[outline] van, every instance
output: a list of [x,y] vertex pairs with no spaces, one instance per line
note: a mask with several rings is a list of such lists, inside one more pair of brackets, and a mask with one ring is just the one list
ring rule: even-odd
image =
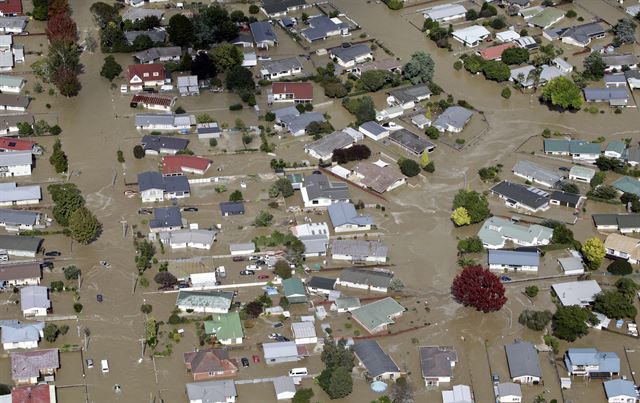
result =
[[303,368],[296,368],[290,369],[289,374],[290,377],[303,376],[304,376],[308,375],[308,371],[306,367],[301,367]]
[[102,373],[109,373],[109,368],[108,361],[106,360],[101,360],[101,367]]

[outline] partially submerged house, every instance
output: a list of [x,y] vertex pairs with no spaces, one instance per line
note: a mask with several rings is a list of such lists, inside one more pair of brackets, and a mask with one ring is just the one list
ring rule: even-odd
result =
[[25,317],[30,317],[34,316],[37,317],[46,316],[51,308],[51,301],[49,300],[47,287],[39,286],[27,286],[20,289],[20,299],[21,309]]
[[623,234],[640,232],[640,214],[634,213],[627,214],[593,214],[592,217],[594,224],[599,231],[618,231]]
[[536,163],[526,160],[519,160],[512,169],[513,174],[532,182],[540,184],[549,188],[554,188],[562,179],[562,175],[558,172]]
[[212,313],[216,314],[229,312],[233,298],[233,292],[219,291],[209,290],[203,291],[179,290],[176,302],[176,305],[178,309],[184,312],[189,311],[200,313]]
[[601,146],[597,143],[592,143],[581,140],[564,140],[546,139],[543,141],[544,153],[550,155],[571,156],[573,160],[594,163],[596,159],[600,157],[601,153]]
[[507,271],[505,270],[532,272],[537,272],[540,264],[540,255],[538,251],[516,250],[490,250],[488,252],[488,263],[489,269],[494,270]]
[[391,297],[388,297],[360,307],[351,311],[352,318],[364,328],[368,333],[373,334],[379,333],[387,330],[388,325],[395,323],[394,319],[399,317],[404,313],[405,308]]
[[234,380],[218,380],[216,381],[212,381],[188,383],[186,385],[186,392],[190,403],[202,403],[206,402],[221,403],[233,403],[238,395]]
[[263,79],[274,80],[285,77],[288,77],[302,73],[302,65],[296,57],[292,57],[283,59],[270,61],[263,61],[261,66],[260,73]]
[[337,17],[331,17],[324,15],[317,15],[307,19],[306,23],[309,27],[301,30],[300,35],[310,43],[326,39],[331,37],[340,36],[344,37],[349,35],[349,25],[341,20]]
[[141,107],[146,109],[163,111],[164,112],[170,112],[174,105],[175,105],[176,97],[163,96],[157,95],[135,94],[132,98],[129,105],[133,108]]
[[624,260],[628,261],[631,264],[640,264],[640,240],[627,236],[614,233],[608,235],[604,243],[604,247],[606,251],[607,256],[613,259]]
[[638,66],[638,56],[631,54],[610,54],[606,55],[602,55],[602,59],[606,66],[605,71],[606,72],[623,71],[627,69],[635,70]]
[[208,170],[212,163],[211,159],[190,155],[171,155],[162,157],[162,172],[164,176],[184,175],[188,173],[202,175]]
[[357,141],[362,140],[363,136],[360,132],[353,130],[340,130],[324,136],[317,140],[304,146],[304,152],[317,159],[325,161],[330,161],[335,150],[346,149],[354,145]]
[[255,21],[249,25],[251,32],[253,36],[256,47],[262,49],[267,49],[270,47],[276,46],[278,43],[277,35],[273,29],[271,23],[267,21]]
[[462,4],[455,4],[449,3],[432,7],[427,9],[423,11],[423,15],[425,19],[430,19],[438,23],[442,23],[455,20],[464,18],[467,11]]
[[318,341],[314,322],[310,321],[304,321],[302,322],[295,322],[291,323],[291,328],[294,340],[297,345],[312,344],[316,344]]
[[575,305],[583,307],[586,307],[595,301],[595,296],[603,291],[595,280],[588,280],[586,281],[578,281],[559,283],[553,284],[551,288],[563,306],[571,306]]
[[160,233],[159,237],[163,244],[168,245],[172,249],[179,249],[192,248],[196,249],[209,250],[212,246],[216,236],[217,231],[194,228],[190,228],[186,229],[180,229],[173,231]]
[[303,282],[299,278],[295,277],[291,277],[282,281],[283,291],[284,296],[289,300],[289,303],[307,303],[307,298],[305,288]]
[[149,224],[150,232],[155,233],[173,231],[180,230],[183,226],[182,215],[179,207],[162,207],[154,208],[153,212],[154,218],[149,220]]
[[324,223],[307,223],[298,225],[291,228],[291,232],[305,245],[305,250],[303,256],[308,258],[313,257],[325,256],[327,248],[329,244],[329,229],[327,224],[323,222]]
[[39,185],[25,186],[19,186],[14,182],[10,182],[6,183],[0,183],[0,207],[7,206],[14,206],[34,204],[38,204],[42,198],[41,193],[41,188]]
[[336,284],[348,288],[355,288],[372,291],[382,292],[386,293],[393,277],[393,272],[382,270],[378,270],[354,268],[346,268],[341,271],[339,276],[336,280]]
[[184,353],[183,360],[188,371],[192,374],[194,381],[222,378],[233,376],[238,372],[238,368],[230,358],[227,349],[219,349],[209,348],[205,349]]
[[542,380],[542,374],[536,349],[531,343],[523,341],[517,341],[511,344],[505,345],[505,350],[511,378],[512,382],[523,384],[539,384]]
[[496,195],[505,200],[505,204],[510,207],[516,209],[523,209],[532,212],[546,211],[549,208],[550,194],[533,186],[523,185],[504,180],[491,188],[491,193]]
[[386,101],[389,106],[400,106],[404,109],[412,109],[420,102],[424,100],[429,99],[432,93],[428,85],[424,84],[415,85],[395,88],[387,92],[387,97]]
[[638,179],[627,176],[623,176],[612,183],[611,186],[618,190],[619,192],[624,193],[628,193],[633,194],[640,197],[640,182]]
[[528,226],[516,224],[508,220],[497,217],[491,217],[485,221],[478,234],[482,241],[484,246],[489,249],[500,249],[504,247],[507,241],[511,242],[516,245],[525,246],[532,246],[545,245],[549,244],[553,233],[553,229],[541,225],[533,224]]
[[309,82],[273,82],[271,88],[271,93],[273,102],[284,102],[305,103],[309,103],[313,101],[313,84]]
[[167,114],[146,113],[142,114],[137,114],[135,118],[135,125],[136,129],[141,130],[166,131],[179,131],[185,133],[189,132],[192,126],[196,126],[196,119],[194,115],[182,114]]
[[371,229],[373,224],[373,220],[370,216],[358,214],[353,203],[347,202],[332,203],[328,208],[328,213],[335,232],[337,233],[359,231],[367,231]]
[[261,6],[261,10],[267,17],[272,18],[286,16],[288,12],[292,12],[306,8],[311,7],[311,4],[307,4],[305,0],[263,0]]
[[42,214],[36,211],[20,210],[6,209],[0,208],[0,227],[4,227],[7,232],[18,232],[22,230],[27,230],[27,231],[43,227],[42,218]]
[[223,202],[219,203],[219,206],[222,216],[227,217],[225,216],[244,215],[245,211],[244,203],[242,201],[238,201],[234,202],[230,201],[228,202]]
[[600,39],[606,37],[606,29],[598,22],[590,22],[577,26],[573,26],[564,28],[543,30],[543,36],[550,41],[559,40],[564,43],[580,47],[586,47],[594,39]]
[[16,385],[22,385],[26,384],[35,385],[41,378],[48,377],[53,378],[58,368],[60,368],[59,351],[56,347],[52,349],[39,350],[33,351],[15,352],[11,354],[11,377]]
[[[530,18],[528,19],[525,17],[527,24],[532,27],[537,27],[545,30],[556,23],[563,19],[565,15],[565,11],[556,8],[550,7],[544,7],[540,12],[536,13]],[[521,14],[525,12],[525,10],[521,10]]]
[[466,385],[454,385],[452,390],[441,391],[443,403],[474,403],[473,394],[470,386]]
[[301,189],[301,193],[305,207],[327,207],[334,203],[343,202],[348,202],[351,196],[347,184],[340,182],[331,182],[327,176],[319,174],[312,174],[304,177],[304,183]]
[[30,349],[37,348],[39,342],[44,336],[43,332],[45,324],[44,322],[24,322],[17,320],[0,320],[1,340],[4,351],[15,349]]
[[630,97],[629,93],[625,87],[607,87],[603,88],[584,88],[583,91],[586,102],[601,103],[608,103],[612,107],[624,107],[628,104]]
[[147,64],[136,64],[128,66],[128,83],[132,91],[140,91],[145,87],[154,87],[163,85],[165,82],[166,72],[163,64],[157,63],[149,63]]
[[603,384],[608,403],[637,403],[639,398],[637,388],[632,381],[623,379],[617,379],[613,380],[604,381]]
[[138,174],[138,186],[140,195],[143,203],[156,202],[160,202],[166,199],[172,199],[185,198],[190,196],[190,188],[188,180],[185,176],[164,176],[159,172],[149,171]]
[[0,266],[0,287],[5,288],[29,285],[39,285],[42,277],[42,272],[40,262],[20,262],[22,263],[2,264]]
[[5,251],[5,255],[22,257],[35,258],[40,249],[43,239],[44,238],[30,236],[8,235],[0,235],[0,250]]
[[33,156],[32,151],[17,151],[6,153],[0,153],[0,177],[25,176],[30,176],[32,172]]
[[372,190],[377,193],[381,194],[393,190],[406,183],[406,177],[398,170],[394,167],[391,167],[382,161],[378,161],[374,163],[366,161],[361,161],[354,166],[348,178],[353,182],[365,188]]
[[453,378],[453,370],[458,360],[458,356],[456,350],[450,346],[422,346],[419,348],[420,362],[423,379],[427,387],[439,386],[442,383],[450,383]]
[[478,46],[481,42],[490,37],[491,33],[487,29],[482,26],[478,25],[473,25],[468,27],[453,31],[452,35],[455,40],[459,42],[468,47],[474,47]]
[[348,239],[335,239],[332,244],[332,258],[335,260],[345,260],[353,262],[375,262],[382,263],[387,261],[388,255],[388,247],[380,241],[376,241]]
[[601,352],[594,348],[569,348],[565,354],[564,359],[565,366],[569,376],[579,376],[598,379],[610,379],[620,373],[620,359],[615,352]]
[[329,49],[329,56],[342,67],[345,68],[353,68],[358,64],[373,60],[372,50],[366,45],[362,44],[355,45],[351,45],[347,47],[342,46]]
[[591,179],[595,176],[595,171],[594,169],[581,166],[572,166],[569,172],[568,178],[571,180],[587,183],[590,183]]
[[505,383],[499,383],[495,388],[497,395],[497,401],[500,403],[518,403],[522,402],[522,396],[523,396],[520,384],[509,382]]
[[412,155],[417,157],[421,156],[425,152],[432,152],[436,148],[435,144],[416,134],[405,129],[399,129],[390,133],[389,138],[390,142],[396,145]]
[[146,155],[154,155],[165,154],[174,155],[181,151],[185,150],[189,144],[189,140],[183,138],[151,135],[144,135],[140,143],[143,147]]
[[182,55],[182,51],[181,47],[177,46],[172,47],[156,47],[150,48],[136,53],[135,52],[133,56],[139,63],[144,64],[174,62],[180,61]]
[[434,127],[440,132],[460,133],[471,119],[473,112],[466,108],[459,106],[450,106],[436,118],[432,125]]
[[263,343],[262,347],[264,355],[264,362],[268,365],[298,361],[308,355],[307,348],[303,345],[297,345],[293,340],[288,342],[281,342]]
[[359,366],[365,369],[365,378],[373,381],[386,380],[391,380],[396,379],[401,376],[402,372],[393,360],[380,346],[375,340],[366,340],[355,343],[351,348],[358,360]]

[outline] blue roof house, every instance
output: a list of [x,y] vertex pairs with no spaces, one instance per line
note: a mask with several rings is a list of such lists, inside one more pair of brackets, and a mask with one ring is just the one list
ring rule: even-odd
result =
[[568,375],[573,376],[580,376],[593,378],[608,379],[615,375],[618,375],[620,371],[620,360],[618,356],[615,352],[600,352],[594,348],[572,348],[567,350],[564,360]]
[[540,259],[538,251],[493,250],[488,250],[488,265],[491,270],[498,270],[502,271],[507,270],[533,272],[537,272],[539,267]]

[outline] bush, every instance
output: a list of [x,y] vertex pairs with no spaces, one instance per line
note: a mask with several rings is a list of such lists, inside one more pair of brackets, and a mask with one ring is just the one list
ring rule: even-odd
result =
[[569,18],[573,18],[577,17],[577,13],[572,8],[565,13],[565,17]]
[[462,61],[458,60],[453,64],[453,68],[457,71],[461,70],[463,66],[463,65]]
[[216,138],[211,138],[209,141],[209,145],[212,147],[216,147],[218,144],[218,142]]
[[122,150],[117,150],[117,161],[120,163],[124,163],[125,161],[124,156]]
[[509,99],[511,96],[511,91],[509,87],[504,87],[501,92],[501,96],[506,99]]
[[81,274],[81,270],[76,266],[74,265],[70,265],[72,266],[68,266],[63,269],[64,275],[66,280],[77,280]]
[[425,130],[425,134],[431,139],[435,139],[434,140],[438,139],[440,134],[438,130],[434,127],[432,125]]
[[258,6],[254,4],[251,4],[249,8],[249,13],[252,14],[258,14],[260,10]]
[[525,294],[530,298],[534,298],[538,295],[539,291],[539,289],[537,286],[533,285],[531,286],[527,286],[525,289]]
[[631,265],[628,261],[622,260],[616,260],[607,267],[607,271],[615,275],[628,275],[632,273],[633,269]]
[[419,164],[415,161],[411,159],[401,158],[398,162],[399,167],[402,173],[408,177],[413,177],[419,174],[421,170]]
[[547,326],[551,320],[553,315],[549,310],[541,311],[525,310],[519,315],[518,322],[523,325],[532,330],[539,331],[543,330]]
[[267,112],[265,115],[265,119],[267,122],[271,122],[275,121],[276,116],[275,113],[271,112]]
[[140,309],[142,313],[149,314],[152,312],[152,305],[148,304],[144,303],[146,304],[142,304]]
[[398,10],[403,8],[403,0],[384,0],[385,3],[389,9],[394,10]]
[[243,105],[239,103],[237,103],[229,106],[229,110],[234,111],[241,110],[243,109]]
[[478,236],[472,236],[467,238],[461,239],[458,242],[457,248],[459,252],[466,253],[478,253],[483,251],[484,249],[482,241]]
[[77,303],[74,303],[73,308],[76,313],[80,313],[83,309],[83,305],[79,303],[75,302]]
[[176,313],[172,313],[169,317],[168,319],[168,323],[173,325],[178,324],[182,322],[182,318],[178,315]]
[[136,145],[133,149],[133,154],[136,159],[140,159],[144,158],[145,154],[144,148],[140,145]]

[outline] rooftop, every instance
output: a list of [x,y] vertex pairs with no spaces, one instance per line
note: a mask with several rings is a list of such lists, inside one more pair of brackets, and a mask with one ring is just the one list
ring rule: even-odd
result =
[[351,196],[347,184],[340,182],[331,182],[327,176],[319,174],[312,174],[304,177],[303,188],[306,192],[308,199],[313,200],[323,198],[339,201],[349,200]]
[[371,49],[366,45],[362,44],[352,45],[348,47],[339,47],[333,48],[329,51],[333,56],[345,62],[354,61],[359,57],[367,55],[371,53]]
[[457,353],[453,347],[449,346],[423,346],[419,348],[421,369],[423,378],[440,377],[453,377],[453,363],[457,362],[458,358]]
[[353,203],[347,202],[337,202],[339,203],[334,203],[328,207],[328,213],[334,227],[339,227],[345,225],[357,225],[361,226],[372,225],[373,221],[371,217],[366,215],[359,215],[357,212]]
[[219,310],[227,310],[230,308],[233,297],[233,292],[217,291],[191,291],[179,290],[176,302],[177,306],[205,308],[213,308]]
[[562,180],[562,176],[559,172],[533,162],[526,160],[519,160],[514,166],[512,170],[514,173],[529,177],[533,177],[535,181],[542,182],[553,185]]
[[356,240],[348,239],[335,239],[332,244],[332,251],[333,255],[343,255],[350,256],[356,260],[365,259],[368,257],[382,257],[386,258],[388,254],[388,247],[379,241]]
[[507,240],[517,240],[523,243],[533,244],[536,239],[540,244],[542,240],[550,240],[553,232],[551,228],[546,227],[535,224],[527,226],[515,224],[508,220],[497,217],[491,217],[485,221],[478,235],[486,245],[490,245],[494,246],[501,245]]
[[32,252],[37,252],[40,247],[41,243],[43,242],[43,238],[36,237],[30,236],[6,235],[0,235],[0,249],[9,250],[27,251]]
[[450,106],[441,114],[437,118],[434,122],[433,126],[442,130],[447,130],[448,126],[451,126],[455,128],[462,129],[471,118],[473,114],[471,110],[464,108],[460,106]]
[[295,57],[288,58],[270,61],[263,61],[261,69],[266,71],[270,74],[275,74],[284,72],[295,69],[302,69],[302,65],[299,60]]
[[533,210],[540,209],[549,203],[549,194],[546,192],[532,186],[523,185],[505,180],[495,185],[491,190],[492,192],[510,200],[512,200]]
[[401,129],[390,132],[389,139],[399,144],[408,149],[412,152],[416,154],[420,154],[429,149],[434,147],[434,144],[412,132],[405,129]]
[[540,258],[539,253],[535,251],[498,250],[488,250],[488,263],[491,264],[509,265],[522,266],[539,266]]
[[355,319],[370,332],[375,332],[378,327],[394,323],[393,317],[405,311],[405,308],[391,297],[386,297],[386,298],[364,305],[352,311],[352,316]]
[[594,301],[595,296],[602,291],[602,290],[595,280],[589,280],[585,281],[577,281],[553,284],[552,289],[558,297],[563,306],[573,306],[571,305],[585,306]]
[[364,269],[356,268],[346,268],[341,271],[339,277],[340,281],[349,283],[366,285],[381,288],[387,288],[389,285],[394,275],[393,272],[381,270]]
[[41,376],[40,375],[41,371],[52,369],[56,369],[60,367],[59,358],[59,352],[57,348],[40,350],[33,351],[15,352],[11,354],[11,372],[13,380],[22,380]]
[[527,376],[542,377],[542,375],[537,352],[532,343],[520,341],[511,344],[505,345],[505,349],[510,373],[512,378]]
[[393,360],[380,346],[375,340],[366,340],[355,343],[351,348],[358,359],[365,367],[370,377],[376,377],[388,373],[397,373],[401,372],[399,368]]
[[221,380],[219,381],[211,381],[188,383],[186,385],[187,394],[190,401],[209,402],[224,402],[228,401],[228,398],[237,396],[237,392],[234,380]]
[[277,42],[277,37],[270,23],[263,21],[257,21],[250,24],[250,29],[256,43],[269,42]]

